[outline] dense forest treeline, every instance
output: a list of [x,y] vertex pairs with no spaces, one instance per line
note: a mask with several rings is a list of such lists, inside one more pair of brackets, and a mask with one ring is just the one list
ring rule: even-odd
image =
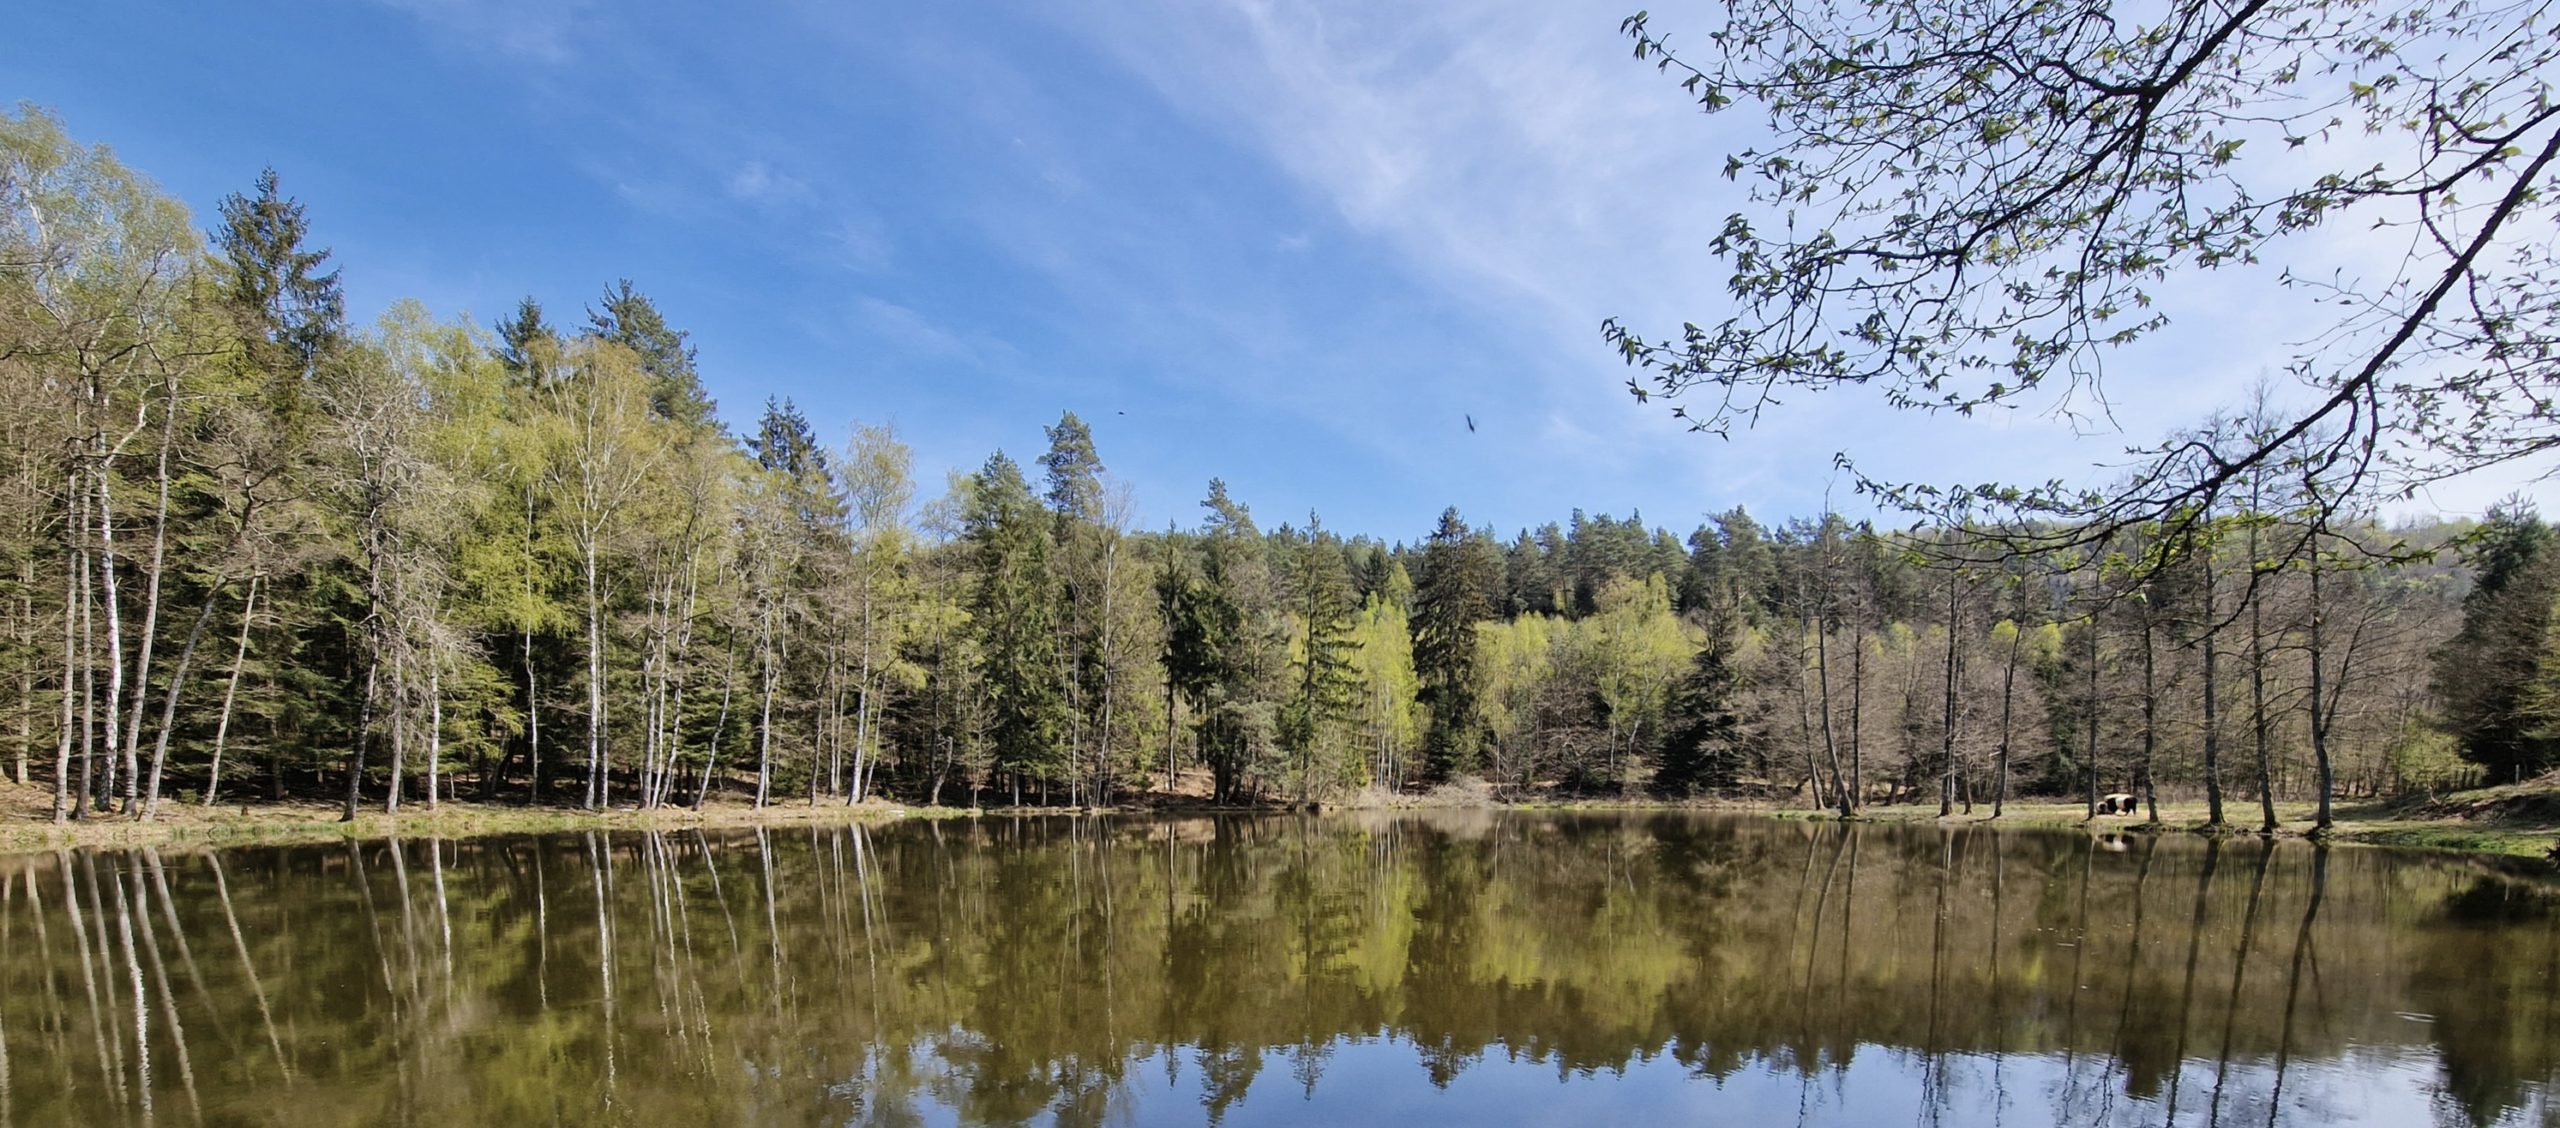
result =
[[1829,807],[1921,798],[1970,807],[2018,794],[2199,796],[2273,823],[2275,799],[2378,793],[2538,774],[2560,749],[2560,557],[2538,517],[2512,506],[2482,522],[2382,527],[2305,475],[2262,463],[2244,506],[2158,544],[2134,530],[2106,553],[1981,554],[1981,530],[1889,532],[1834,516],[1765,525],[1737,507],[1687,534],[1586,513],[1504,537],[1448,511],[1418,544],[1335,534],[1314,515],[1269,527],[1213,479],[1196,525],[1143,531],[1082,420],[1063,413],[1029,463],[998,453],[930,498],[889,428],[826,432],[779,398],[736,431],[705,394],[688,339],[628,280],[564,323],[533,298],[489,328],[399,303],[368,328],[350,325],[335,269],[272,171],[224,202],[209,232],[141,178],[30,107],[0,121],[0,578],[7,770],[52,787],[57,818],[262,796],[332,794],[354,809],[463,796],[650,807],[727,790],[755,801],[1100,802],[1204,768],[1218,800],[1317,799],[1480,776],[1502,791],[1806,794]]

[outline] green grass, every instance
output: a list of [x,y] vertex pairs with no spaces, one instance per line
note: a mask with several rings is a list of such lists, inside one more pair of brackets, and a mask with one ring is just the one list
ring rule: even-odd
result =
[[[59,826],[48,821],[50,794],[0,783],[0,854],[84,846],[222,846],[575,831],[843,824],[984,814],[961,808],[779,804],[761,809],[718,803],[701,812],[684,809],[589,811],[453,802],[433,811],[412,805],[395,818],[373,810],[341,823],[333,806],[322,803],[207,807],[164,802],[162,819],[147,824],[109,815]],[[2449,794],[2429,800],[2340,803],[2329,841],[2542,859],[2560,842],[2560,779]],[[1986,803],[1942,820],[1949,825],[2071,829],[2087,831],[2256,834],[2261,815],[2254,801],[2228,801],[2222,827],[2209,827],[2203,802],[2163,802],[2157,826],[2140,816],[2088,818],[2082,802],[2029,799],[2010,802],[1995,822]],[[1728,799],[1675,803],[1636,798],[1607,799],[1549,796],[1491,805],[1523,810],[1719,810],[1798,820],[1835,819],[1832,811]],[[1935,802],[1863,807],[1856,818],[1875,822],[1937,822]],[[2307,837],[2317,812],[2309,803],[2278,803],[2279,836]],[[1026,813],[1065,814],[1059,809],[1034,809]],[[1122,810],[1152,810],[1142,802]]]
[[2549,856],[2555,844],[2555,834],[2549,829],[2497,829],[2438,824],[2382,825],[2359,829],[2347,840],[2385,846],[2542,858]]
[[163,803],[160,819],[145,823],[109,813],[62,825],[49,822],[49,802],[42,809],[19,803],[0,824],[0,854],[84,846],[221,846],[323,842],[409,837],[451,837],[588,830],[680,829],[742,826],[827,825],[966,815],[963,810],[867,804],[861,806],[777,804],[759,810],[739,805],[715,805],[699,812],[681,808],[591,811],[451,802],[437,809],[410,807],[394,817],[375,809],[361,812],[354,821],[339,821],[336,809],[322,803],[211,808]]
[[[2449,796],[2427,803],[2342,803],[2334,806],[2331,842],[2540,858],[2548,856],[2560,839],[2560,823],[2547,814],[2560,796],[2560,784],[2527,784]],[[1945,824],[2141,832],[2155,831],[2246,836],[2258,834],[2262,815],[2255,801],[2226,802],[2222,825],[2210,825],[2207,805],[2196,801],[2163,802],[2156,826],[2143,815],[2088,817],[2083,803],[2031,800],[2009,803],[2000,819],[1991,820],[1988,804],[1978,804],[1972,815],[1959,812],[1939,820],[1935,803],[1863,807],[1857,818],[1881,822],[1941,822]],[[2278,802],[2278,837],[2312,837],[2315,831],[2316,807],[2309,803]],[[1796,807],[1765,809],[1772,817],[1807,820],[1836,818],[1833,812]]]

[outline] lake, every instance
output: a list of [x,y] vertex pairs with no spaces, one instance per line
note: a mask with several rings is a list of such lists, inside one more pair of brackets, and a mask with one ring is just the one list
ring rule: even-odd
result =
[[2473,1125],[2547,1123],[2560,1024],[2560,894],[2546,878],[2491,860],[2279,842],[1827,823],[1673,813],[1555,814],[1455,811],[1397,815],[922,820],[885,826],[574,834],[205,850],[79,851],[0,858],[0,1124],[1359,1124],[1393,1120],[1495,1124]]

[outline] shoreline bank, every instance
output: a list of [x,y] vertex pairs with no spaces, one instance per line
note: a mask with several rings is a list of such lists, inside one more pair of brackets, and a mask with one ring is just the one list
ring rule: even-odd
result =
[[[146,822],[108,812],[60,824],[49,822],[50,792],[0,783],[0,855],[76,847],[221,846],[571,831],[803,826],[1012,815],[1282,813],[1287,805],[1219,806],[1194,797],[1153,794],[1112,808],[934,808],[867,800],[860,805],[780,803],[759,808],[740,802],[713,802],[704,808],[610,809],[600,811],[467,801],[411,807],[396,815],[365,809],[352,821],[340,821],[337,805],[316,801],[214,806],[163,804],[158,819]],[[2224,826],[2210,829],[2202,802],[2162,803],[2157,824],[2146,815],[2088,817],[2080,802],[2012,801],[1996,820],[1985,803],[1940,819],[1933,804],[1870,806],[1859,811],[1854,821],[1998,829],[2046,829],[2121,834],[2167,833],[2257,837],[2260,813],[2256,804],[2226,804]],[[2338,805],[2330,842],[2543,859],[2560,840],[2560,822],[2544,819],[2451,817],[2363,802]],[[1800,820],[1834,820],[1836,812],[1772,802],[1561,798],[1550,800],[1450,802],[1423,796],[1380,802],[1324,805],[1323,810],[1421,810],[1470,807],[1534,811],[1690,811]],[[2277,838],[2310,838],[2315,809],[2309,803],[2279,803]]]

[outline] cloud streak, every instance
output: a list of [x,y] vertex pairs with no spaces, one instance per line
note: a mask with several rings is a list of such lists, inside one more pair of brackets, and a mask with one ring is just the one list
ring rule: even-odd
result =
[[[1896,413],[1862,392],[1801,393],[1728,445],[1680,434],[1657,418],[1597,406],[1625,376],[1597,339],[1600,319],[1615,316],[1656,335],[1721,315],[1724,269],[1705,250],[1728,212],[1744,209],[1743,189],[1720,175],[1723,154],[1751,142],[1758,123],[1747,108],[1708,118],[1651,68],[1631,61],[1611,14],[1587,6],[1506,0],[1460,8],[1420,2],[1194,4],[1162,0],[1079,14],[1071,28],[1205,125],[1252,145],[1366,236],[1392,248],[1409,269],[1510,329],[1546,409],[1577,421],[1546,434],[1620,475],[1656,477],[1800,509],[1820,499],[1833,451],[1848,451],[1878,475],[1940,481],[2103,479],[2128,445],[2152,441],[2239,401],[2250,383],[2283,369],[2294,334],[2269,330],[2303,324],[2304,298],[2277,287],[2274,267],[2173,278],[2161,295],[2176,324],[2156,340],[2105,355],[2111,386],[2058,390],[2041,406],[1969,419]],[[2325,263],[2396,261],[2398,251],[2342,231],[2298,250]]]
[[427,26],[468,47],[485,49],[507,57],[555,65],[569,63],[576,55],[580,36],[585,32],[592,3],[588,0],[377,0],[388,7],[409,14]]

